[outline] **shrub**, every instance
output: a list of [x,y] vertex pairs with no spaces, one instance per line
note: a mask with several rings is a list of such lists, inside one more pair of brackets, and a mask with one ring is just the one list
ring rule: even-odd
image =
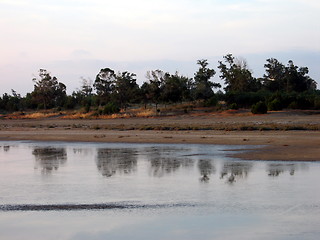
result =
[[314,108],[318,110],[320,109],[320,96],[316,96],[318,97],[315,97],[314,102]]
[[216,96],[212,96],[212,97],[208,99],[204,102],[204,106],[207,107],[215,107],[218,103],[218,98]]
[[268,103],[268,110],[271,111],[278,111],[283,109],[281,102],[279,99],[276,99],[272,100],[272,101]]
[[252,106],[251,111],[254,114],[266,114],[268,109],[267,108],[266,104],[264,102],[260,101],[258,102]]
[[233,103],[228,107],[233,110],[238,110],[239,108],[237,103]]
[[112,102],[110,102],[106,105],[105,106],[102,113],[105,115],[108,115],[118,113],[120,112],[120,108],[114,103]]

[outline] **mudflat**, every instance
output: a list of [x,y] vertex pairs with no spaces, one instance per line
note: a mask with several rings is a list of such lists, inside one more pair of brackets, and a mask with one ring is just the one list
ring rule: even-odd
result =
[[147,143],[213,144],[226,145],[245,145],[262,146],[243,153],[236,153],[230,152],[230,155],[248,160],[307,161],[320,161],[320,113],[307,111],[273,112],[262,115],[253,115],[247,112],[212,113],[199,115],[161,116],[150,118],[87,119],[69,119],[55,118],[33,119],[0,119],[0,140],[23,140],[46,141],[59,141],[106,142]]

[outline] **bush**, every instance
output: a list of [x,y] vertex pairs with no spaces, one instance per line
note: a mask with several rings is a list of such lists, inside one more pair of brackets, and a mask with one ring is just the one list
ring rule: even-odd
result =
[[318,97],[315,97],[314,102],[314,108],[318,110],[320,109],[320,96],[316,96]]
[[112,102],[110,102],[106,105],[105,106],[102,112],[104,115],[108,115],[118,113],[120,112],[120,108],[114,103]]
[[228,107],[233,110],[238,110],[239,108],[237,103],[233,103]]
[[281,102],[279,99],[276,99],[272,100],[272,101],[268,103],[268,110],[271,111],[278,111],[283,109]]
[[266,114],[268,109],[267,108],[266,104],[264,102],[260,101],[258,102],[252,106],[251,111],[254,114]]
[[218,102],[218,98],[216,96],[212,96],[212,97],[208,99],[204,102],[204,106],[207,107],[213,107],[217,106]]

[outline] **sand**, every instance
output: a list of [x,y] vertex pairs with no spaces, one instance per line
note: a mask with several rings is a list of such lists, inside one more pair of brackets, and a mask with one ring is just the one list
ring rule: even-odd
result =
[[[196,129],[197,126],[209,126],[213,129],[220,126],[236,126],[240,124],[251,125],[269,125],[314,126],[320,125],[320,115],[298,112],[278,112],[265,115],[235,114],[208,114],[204,116],[183,116],[148,118],[112,119],[102,120],[68,120],[56,118],[52,119],[41,119],[33,120],[29,119],[15,120],[0,120],[0,140],[10,141],[19,140],[48,141],[114,142],[133,143],[164,143],[197,144],[236,145],[260,146],[244,153],[227,153],[245,160],[256,160],[297,161],[320,161],[320,131],[317,130],[263,131],[256,130],[252,131],[232,130],[174,130],[174,126],[187,126],[191,129]],[[151,125],[151,129],[155,129],[159,126],[168,126],[168,130],[142,130],[147,128]]]

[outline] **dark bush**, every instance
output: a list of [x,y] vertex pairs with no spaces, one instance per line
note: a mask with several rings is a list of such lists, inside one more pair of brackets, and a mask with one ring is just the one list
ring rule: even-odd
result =
[[218,103],[218,98],[215,96],[210,97],[208,100],[207,99],[204,103],[204,106],[207,107],[215,107]]
[[228,107],[233,110],[238,110],[239,108],[239,107],[237,103],[233,103]]
[[276,99],[272,100],[272,101],[268,103],[268,110],[271,111],[278,111],[283,109],[281,101],[279,99]]
[[120,112],[120,108],[114,103],[112,102],[110,102],[106,105],[105,106],[102,113],[105,115],[113,114],[118,113]]
[[267,106],[264,102],[260,101],[258,102],[252,106],[251,111],[254,114],[266,114],[268,109],[267,110]]
[[320,109],[320,96],[316,96],[318,97],[315,97],[314,102],[314,108],[318,110]]

